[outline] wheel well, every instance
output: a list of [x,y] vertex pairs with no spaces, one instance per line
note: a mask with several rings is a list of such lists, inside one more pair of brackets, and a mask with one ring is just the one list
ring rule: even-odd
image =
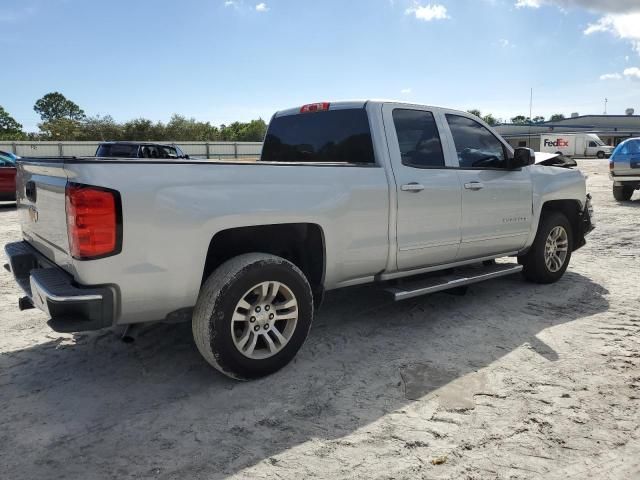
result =
[[558,211],[564,214],[568,219],[571,225],[573,233],[573,241],[572,250],[575,250],[582,240],[580,237],[582,232],[581,225],[581,211],[579,202],[575,200],[555,200],[553,201],[548,201],[543,205],[541,218],[547,213],[553,211]]
[[316,224],[301,223],[291,224],[264,225],[234,228],[218,232],[212,239],[209,245],[202,278],[202,284],[216,268],[229,259],[242,254],[256,252],[266,253],[276,255],[289,260],[302,270],[311,285],[315,297],[320,298],[322,294],[325,265],[325,249],[322,229]]

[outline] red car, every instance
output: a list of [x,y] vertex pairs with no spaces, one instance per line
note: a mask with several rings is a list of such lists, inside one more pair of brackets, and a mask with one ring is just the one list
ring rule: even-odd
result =
[[8,152],[0,151],[0,201],[16,201],[16,160],[20,157]]

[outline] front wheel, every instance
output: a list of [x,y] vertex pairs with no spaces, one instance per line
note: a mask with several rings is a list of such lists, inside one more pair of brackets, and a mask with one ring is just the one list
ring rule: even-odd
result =
[[559,212],[551,212],[544,215],[539,225],[533,245],[527,254],[518,258],[519,262],[523,265],[523,274],[527,280],[536,283],[546,284],[555,282],[562,277],[570,262],[573,237],[571,225],[566,216]]
[[633,194],[634,190],[632,187],[621,185],[623,186],[613,186],[613,195],[616,201],[626,201],[630,200]]
[[605,157],[605,153],[601,151],[597,152],[597,158],[600,159],[604,159]]
[[216,269],[203,285],[193,314],[192,323],[193,336],[198,349],[207,362],[222,373],[233,378],[243,380],[263,377],[279,370],[291,361],[303,344],[308,334],[313,319],[313,298],[310,286],[305,276],[294,264],[280,257],[258,253],[251,253],[232,258]]

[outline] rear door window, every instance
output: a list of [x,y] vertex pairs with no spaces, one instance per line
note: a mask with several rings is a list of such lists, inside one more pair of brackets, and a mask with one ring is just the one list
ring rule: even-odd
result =
[[393,118],[399,144],[402,161],[404,165],[417,168],[444,168],[445,164],[441,142],[434,116],[431,112],[406,109],[394,109]]
[[452,114],[447,114],[446,116],[453,138],[458,157],[460,168],[482,168],[499,169],[506,168],[506,153],[504,145],[486,128],[479,123],[469,118],[463,116]]
[[367,114],[365,108],[314,112],[276,117],[270,123],[262,151],[261,161],[272,162],[306,162],[359,164],[375,164],[372,140]]

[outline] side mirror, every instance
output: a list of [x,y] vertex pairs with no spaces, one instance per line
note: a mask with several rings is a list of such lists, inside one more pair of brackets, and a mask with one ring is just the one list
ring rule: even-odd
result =
[[516,169],[524,167],[535,164],[535,153],[533,149],[521,147],[515,149],[513,158],[509,162],[509,169]]
[[185,154],[183,158],[186,159],[190,159],[190,156],[187,154]]

